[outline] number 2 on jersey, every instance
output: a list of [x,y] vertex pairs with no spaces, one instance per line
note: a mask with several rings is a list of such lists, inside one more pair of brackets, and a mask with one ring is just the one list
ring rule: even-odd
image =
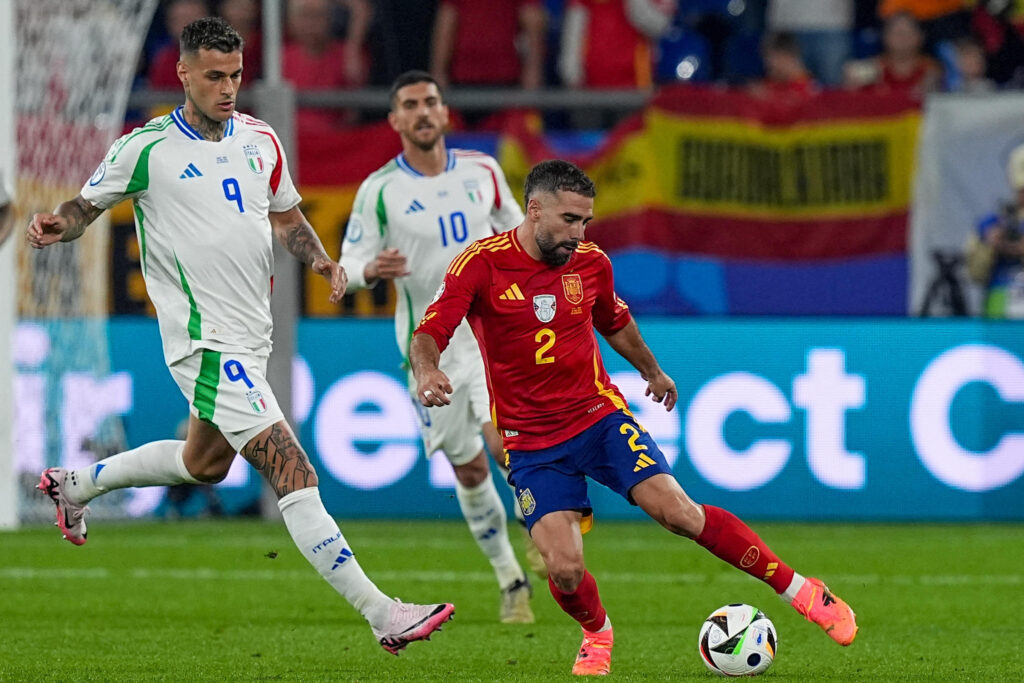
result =
[[449,233],[453,242],[458,243],[464,242],[468,236],[468,228],[465,215],[461,211],[457,211],[450,214],[448,221],[448,226],[446,227],[444,216],[439,216],[438,219],[441,235],[442,247],[448,247]]
[[241,195],[239,183],[235,178],[226,178],[222,183],[224,194],[227,200],[235,202],[237,205],[240,213],[244,213],[244,208]]
[[542,328],[535,336],[535,342],[541,343],[535,354],[535,360],[537,365],[552,363],[556,360],[554,356],[545,356],[544,354],[551,349],[555,342],[556,337],[555,332],[548,328]]

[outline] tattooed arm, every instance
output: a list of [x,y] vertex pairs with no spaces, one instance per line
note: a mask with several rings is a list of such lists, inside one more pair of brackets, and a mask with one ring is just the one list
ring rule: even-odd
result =
[[31,247],[40,249],[58,242],[68,242],[79,238],[88,227],[104,210],[94,206],[80,195],[73,199],[59,205],[53,214],[43,213],[34,214],[27,230],[27,239]]
[[348,278],[343,268],[328,256],[319,238],[297,205],[286,212],[270,212],[269,217],[274,234],[280,243],[292,254],[301,261],[311,266],[314,272],[325,277],[331,285],[330,303],[338,303],[345,292]]

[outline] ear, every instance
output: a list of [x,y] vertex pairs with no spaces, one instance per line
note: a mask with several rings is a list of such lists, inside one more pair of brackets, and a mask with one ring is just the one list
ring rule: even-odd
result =
[[183,60],[179,60],[176,65],[176,73],[179,80],[183,85],[187,85],[188,68],[186,64]]
[[542,207],[540,200],[535,196],[530,198],[527,204],[527,214],[535,221],[539,219],[541,213]]
[[393,110],[388,112],[388,122],[391,127],[395,132],[399,132],[397,124],[397,118],[396,114]]

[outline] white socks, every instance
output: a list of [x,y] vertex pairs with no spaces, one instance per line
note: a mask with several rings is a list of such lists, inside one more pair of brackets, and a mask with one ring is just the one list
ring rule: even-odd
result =
[[147,443],[135,449],[111,456],[93,465],[69,472],[64,485],[64,493],[74,503],[83,504],[108,491],[122,488],[180,484],[185,483],[199,484],[203,483],[193,477],[185,467],[183,460],[184,440],[163,440]]
[[524,579],[525,575],[518,563],[508,537],[506,512],[490,475],[476,487],[468,488],[456,481],[456,494],[464,517],[475,540],[494,568],[499,585],[503,589],[520,580]]
[[788,603],[792,603],[799,591],[803,586],[806,579],[795,571],[789,586],[786,590],[779,594],[779,597]]
[[381,592],[362,570],[337,525],[324,508],[317,487],[296,490],[277,501],[287,528],[300,552],[327,581],[339,593],[357,610],[363,615],[374,629],[383,630],[388,624],[393,600]]

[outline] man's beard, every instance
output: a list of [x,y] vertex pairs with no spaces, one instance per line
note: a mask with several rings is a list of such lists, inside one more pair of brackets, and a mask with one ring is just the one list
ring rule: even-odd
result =
[[[578,246],[578,241],[574,240],[569,240],[561,242],[554,242],[550,235],[545,236],[537,235],[536,240],[537,245],[541,253],[542,260],[549,265],[558,266],[565,265],[569,260]],[[565,247],[571,250],[567,253],[562,253],[557,250],[561,247]]]

